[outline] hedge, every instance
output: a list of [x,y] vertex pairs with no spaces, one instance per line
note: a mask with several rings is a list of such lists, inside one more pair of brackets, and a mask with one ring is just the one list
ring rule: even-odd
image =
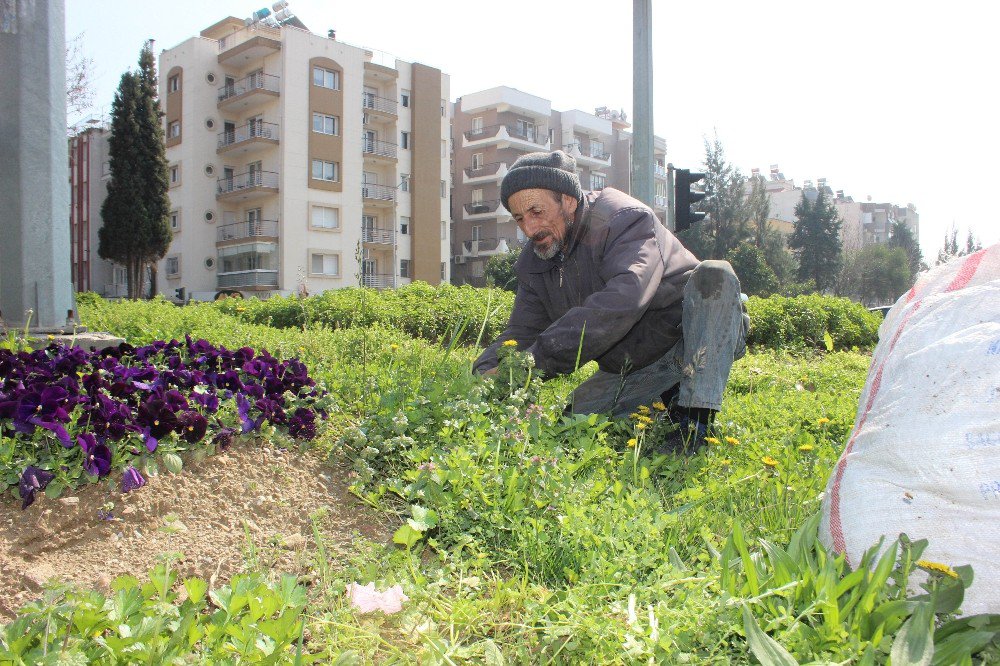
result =
[[751,321],[751,331],[747,343],[752,346],[776,348],[826,348],[825,333],[829,332],[833,340],[834,349],[871,348],[878,342],[878,330],[883,318],[880,314],[869,312],[864,306],[846,298],[810,294],[793,297],[773,296],[764,298],[751,296],[747,305]]

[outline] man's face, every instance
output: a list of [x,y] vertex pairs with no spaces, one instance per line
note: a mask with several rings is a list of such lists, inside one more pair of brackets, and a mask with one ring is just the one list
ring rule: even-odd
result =
[[521,230],[532,242],[534,252],[542,259],[552,259],[563,249],[567,230],[572,224],[578,203],[575,198],[544,189],[524,189],[516,192],[509,197],[510,212]]

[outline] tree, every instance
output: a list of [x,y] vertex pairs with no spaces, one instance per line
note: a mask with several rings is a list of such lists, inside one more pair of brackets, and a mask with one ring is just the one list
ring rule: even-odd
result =
[[850,252],[845,259],[838,286],[838,293],[855,298],[869,306],[889,303],[894,301],[912,285],[913,277],[910,272],[908,254],[902,247],[893,248],[880,244],[871,244],[858,251]]
[[796,219],[793,232],[789,238],[788,243],[799,262],[798,276],[799,280],[813,280],[817,289],[822,292],[834,285],[841,266],[842,253],[839,235],[842,220],[833,204],[821,188],[816,194],[815,201],[811,201],[805,192],[795,210]]
[[84,34],[82,32],[67,42],[65,53],[66,63],[66,98],[67,116],[73,118],[81,115],[90,108],[93,102],[94,95],[91,85],[93,66],[93,60],[84,55],[82,43]]
[[701,212],[708,212],[708,218],[677,236],[683,244],[700,259],[722,259],[741,242],[749,237],[750,216],[745,189],[747,180],[739,170],[726,161],[722,142],[717,137],[710,143],[706,137],[704,144],[706,155],[704,164],[706,189],[710,196],[702,201]]
[[727,255],[726,259],[730,262],[740,282],[741,290],[748,295],[767,296],[776,292],[778,287],[778,281],[774,271],[768,266],[763,250],[752,243],[744,241]]
[[504,254],[498,254],[489,258],[485,267],[484,273],[488,284],[510,291],[516,292],[517,288],[517,279],[514,269],[515,264],[520,254],[519,249],[511,250]]
[[172,238],[168,220],[170,205],[167,193],[169,185],[160,109],[157,99],[151,47],[147,42],[140,56],[140,73],[123,73],[112,107],[109,147],[111,180],[108,185],[108,194],[101,208],[103,224],[99,232],[99,256],[126,267],[129,298],[140,298],[145,268],[165,255]]
[[907,257],[907,262],[911,281],[921,269],[923,261],[922,253],[912,233],[903,221],[897,221],[892,224],[888,244],[889,248],[898,248],[903,250]]
[[964,248],[960,248],[957,240],[958,234],[958,229],[953,223],[945,233],[944,242],[943,247],[939,250],[936,262],[936,265],[940,265],[949,261],[957,257],[965,256],[976,252],[982,249],[981,243],[975,236],[971,227],[968,231]]

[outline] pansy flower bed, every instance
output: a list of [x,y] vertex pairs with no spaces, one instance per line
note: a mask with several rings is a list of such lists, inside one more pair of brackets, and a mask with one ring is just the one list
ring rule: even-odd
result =
[[330,397],[309,375],[306,367],[299,359],[281,360],[248,347],[232,350],[188,337],[183,341],[159,341],[137,348],[126,344],[96,352],[54,344],[40,351],[15,353],[0,349],[0,482],[20,498],[26,509],[41,491],[56,497],[65,489],[104,478],[120,470],[123,493],[145,484],[144,475],[162,465],[175,473],[183,466],[179,452],[201,449],[209,452],[229,446],[235,438],[274,435],[309,441],[317,435],[317,420],[325,417]]

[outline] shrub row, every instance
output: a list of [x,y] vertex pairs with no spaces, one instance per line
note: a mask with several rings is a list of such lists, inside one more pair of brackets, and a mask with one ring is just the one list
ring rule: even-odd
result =
[[[503,331],[513,304],[513,294],[502,289],[446,285],[435,287],[421,281],[393,290],[379,291],[355,287],[329,291],[302,299],[293,296],[256,300],[225,299],[216,303],[215,307],[248,323],[284,328],[324,325],[333,329],[377,325],[399,330],[411,336],[432,340],[449,340],[460,325],[466,325],[460,341],[474,344],[482,328],[482,344],[487,344]],[[836,349],[870,348],[876,344],[881,317],[849,299],[812,294],[794,297],[752,297],[747,305],[752,324],[749,345],[770,348],[825,348],[825,335],[828,331]]]

